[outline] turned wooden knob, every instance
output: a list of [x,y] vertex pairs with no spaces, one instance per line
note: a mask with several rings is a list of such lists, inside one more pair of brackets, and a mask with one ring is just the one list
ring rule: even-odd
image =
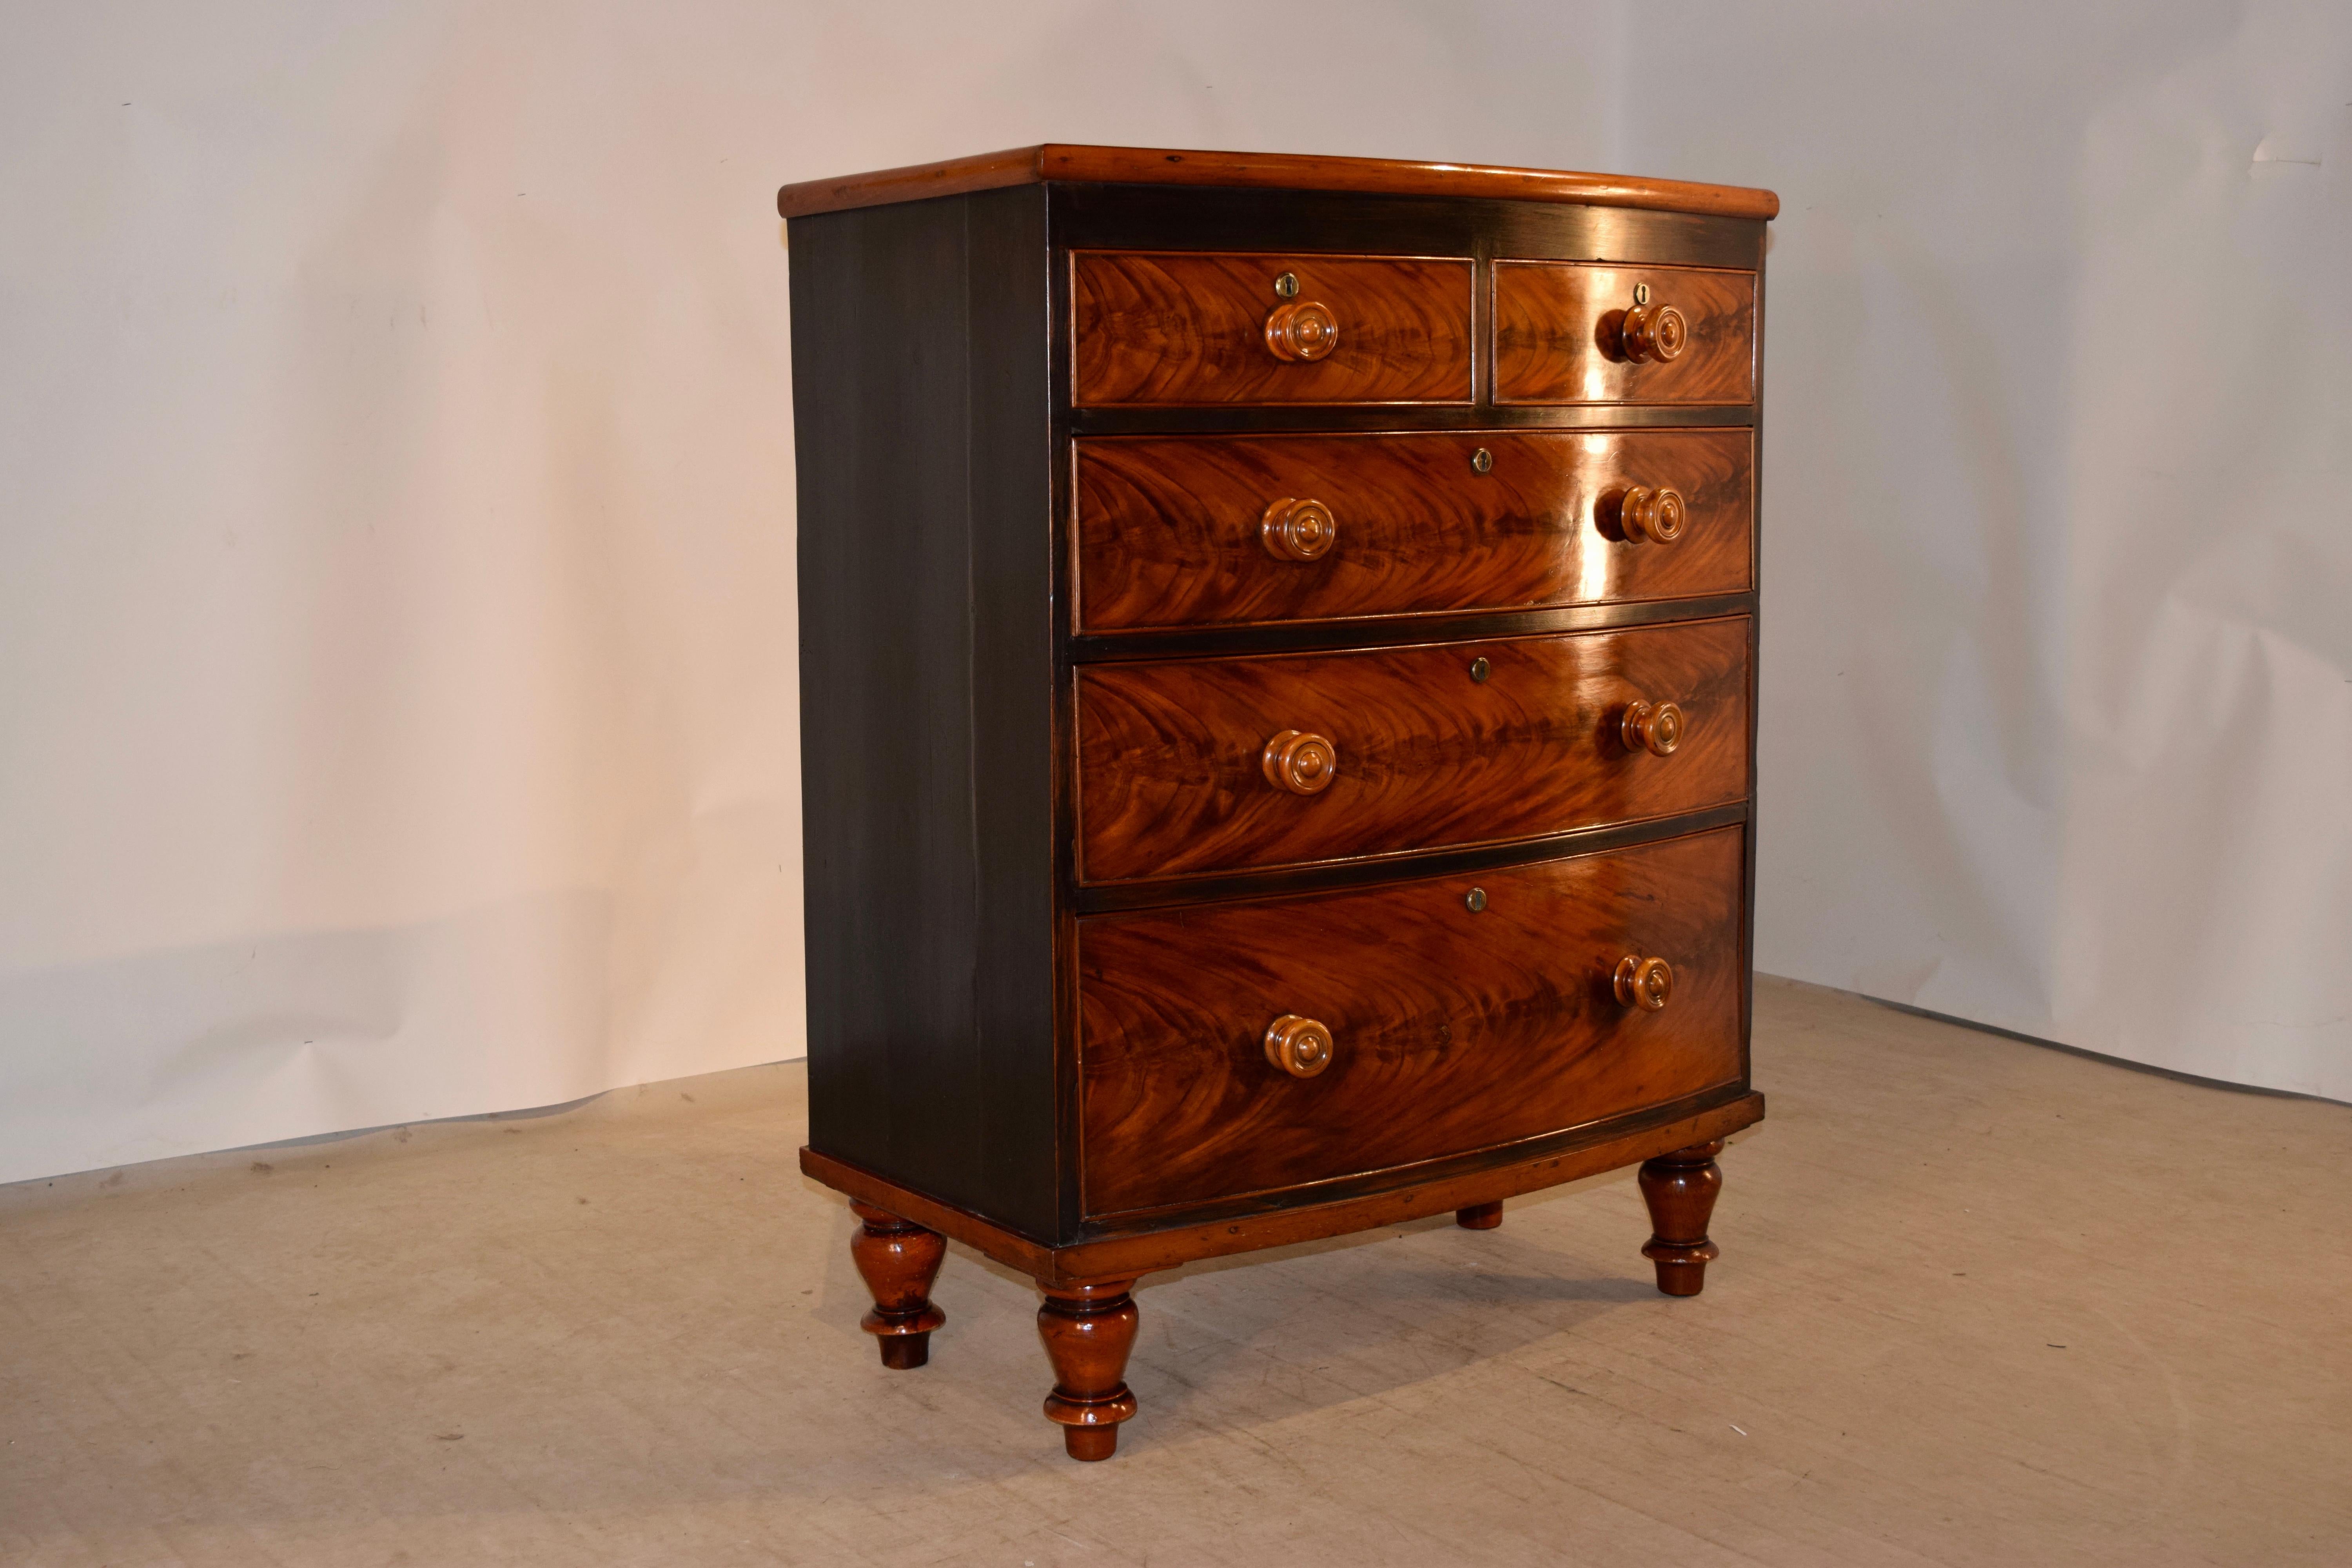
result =
[[1622,960],[1614,973],[1615,995],[1622,1006],[1654,1011],[1664,1009],[1671,998],[1675,981],[1671,966],[1662,958],[1628,955]]
[[1331,740],[1321,735],[1287,729],[1275,735],[1266,744],[1262,754],[1262,768],[1269,783],[1300,795],[1312,795],[1327,788],[1336,773],[1336,750]]
[[1628,752],[1645,750],[1661,757],[1671,754],[1679,743],[1684,729],[1684,713],[1675,702],[1651,703],[1642,700],[1629,704],[1620,723],[1621,741]]
[[1261,538],[1267,551],[1278,559],[1309,563],[1328,553],[1336,542],[1336,520],[1327,506],[1316,500],[1283,498],[1273,502],[1266,508],[1261,521]]
[[1637,486],[1627,490],[1620,506],[1621,529],[1628,542],[1672,542],[1682,536],[1686,523],[1686,513],[1684,499],[1673,489]]
[[1669,362],[1681,355],[1688,342],[1688,325],[1681,311],[1669,305],[1643,303],[1625,310],[1621,328],[1621,344],[1625,359],[1635,362]]
[[1330,1066],[1335,1047],[1328,1027],[1320,1022],[1297,1015],[1286,1014],[1276,1018],[1266,1029],[1263,1044],[1268,1062],[1295,1077],[1304,1079],[1319,1075]]
[[1265,325],[1265,340],[1270,352],[1277,358],[1288,362],[1317,361],[1328,356],[1335,349],[1339,329],[1333,312],[1322,302],[1307,300],[1295,300],[1276,308],[1269,315]]

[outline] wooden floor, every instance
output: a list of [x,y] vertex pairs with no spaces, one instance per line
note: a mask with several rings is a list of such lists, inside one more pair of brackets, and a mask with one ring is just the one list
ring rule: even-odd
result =
[[1511,1205],[1499,1232],[1433,1222],[1158,1277],[1138,1292],[1144,1323],[1129,1377],[1143,1405],[1112,1463],[1071,1464],[1037,1407],[1046,1387],[1029,1284],[956,1250],[937,1289],[949,1318],[927,1370],[886,1373],[863,1333],[845,1205],[796,1175],[803,1079],[795,1065],[626,1090],[562,1113],[430,1127],[0,1188],[0,1563],[21,1565],[996,1563],[1304,1564],[2352,1564],[2352,1108],[2186,1084],[1912,1016],[1828,991],[1761,983],[1755,1065],[1772,1118],[1728,1150],[1707,1293],[1672,1301],[1652,1289],[1631,1173]]

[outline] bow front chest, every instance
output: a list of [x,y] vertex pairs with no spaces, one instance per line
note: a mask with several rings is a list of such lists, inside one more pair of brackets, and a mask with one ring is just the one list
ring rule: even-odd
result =
[[1669,1295],[1701,1289],[1722,1139],[1763,1115],[1748,1075],[1761,289],[1768,191],[1455,165],[1054,145],[788,187],[808,941],[810,1175],[848,1195],[863,1223],[852,1240],[885,1365],[919,1367],[944,1317],[930,1297],[949,1237],[1036,1278],[1054,1384],[1045,1408],[1076,1458],[1107,1458],[1137,1405],[1124,1380],[1139,1277],[1192,1260],[1444,1214],[1486,1229],[1510,1196],[1636,1163],[1655,1232],[1643,1250]]

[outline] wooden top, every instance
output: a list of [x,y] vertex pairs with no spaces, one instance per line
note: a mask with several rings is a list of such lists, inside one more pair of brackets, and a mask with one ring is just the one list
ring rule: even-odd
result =
[[1048,143],[908,167],[787,184],[778,194],[778,208],[785,218],[1048,181],[1160,184],[1528,200],[1638,208],[1767,220],[1779,214],[1779,198],[1769,190],[1571,172],[1365,158],[1149,149]]

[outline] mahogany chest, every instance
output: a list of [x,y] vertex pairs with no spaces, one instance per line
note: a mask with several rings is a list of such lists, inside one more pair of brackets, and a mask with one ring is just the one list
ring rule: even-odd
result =
[[812,1176],[850,1196],[863,1223],[852,1242],[886,1366],[919,1367],[943,1316],[929,1297],[949,1237],[1036,1278],[1054,1384],[1045,1406],[1076,1458],[1108,1458],[1136,1403],[1123,1380],[1140,1277],[1183,1262],[1445,1213],[1485,1229],[1513,1195],[1639,1162],[1660,1289],[1700,1290],[1722,1139],[1763,1115],[1748,1073],[1762,275],[1769,191],[1405,162],[1048,146],[787,188],[798,507]]

